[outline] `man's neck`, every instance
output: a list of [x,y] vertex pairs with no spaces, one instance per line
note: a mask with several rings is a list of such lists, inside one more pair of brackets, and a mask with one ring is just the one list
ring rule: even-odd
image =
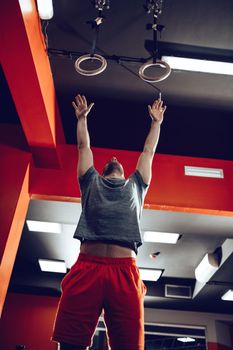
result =
[[123,175],[122,175],[117,172],[112,172],[112,173],[104,177],[107,179],[113,178],[116,179],[123,179],[121,180],[125,179]]

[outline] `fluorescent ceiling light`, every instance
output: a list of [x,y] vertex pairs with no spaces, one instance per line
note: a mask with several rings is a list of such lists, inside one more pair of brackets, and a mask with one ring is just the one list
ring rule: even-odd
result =
[[195,342],[195,339],[190,337],[181,337],[176,339],[179,341],[184,342]]
[[224,178],[224,176],[223,169],[214,168],[202,167],[190,166],[186,166],[184,167],[185,175],[190,176],[208,177],[213,178]]
[[52,0],[37,0],[37,3],[39,15],[42,20],[48,20],[52,18],[53,16],[53,5]]
[[161,232],[149,231],[144,231],[144,237],[143,235],[144,242],[152,242],[161,243],[176,244],[180,236],[180,234],[176,233]]
[[171,56],[163,56],[160,60],[164,61],[169,64],[169,66],[173,69],[189,71],[200,72],[216,74],[233,75],[233,64],[229,62],[214,61],[188,58],[179,57]]
[[209,280],[218,269],[220,263],[218,260],[217,256],[214,254],[206,254],[199,264],[195,270],[195,274],[196,280],[202,283],[205,283],[209,281]]
[[147,269],[141,268],[138,270],[140,271],[140,275],[142,280],[151,281],[157,281],[160,277],[162,274],[162,270],[151,269]]
[[221,298],[222,300],[229,301],[233,301],[233,290],[228,290]]
[[65,273],[67,272],[66,265],[65,261],[52,260],[44,259],[38,259],[39,264],[42,271],[46,272],[50,272]]
[[32,231],[38,232],[55,233],[60,233],[62,232],[62,228],[60,223],[47,222],[28,220],[26,220],[27,225],[29,230]]

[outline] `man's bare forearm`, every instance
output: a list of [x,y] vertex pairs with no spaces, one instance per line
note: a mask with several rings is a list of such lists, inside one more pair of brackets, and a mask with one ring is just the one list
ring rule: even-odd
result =
[[155,151],[158,143],[160,132],[160,123],[156,121],[152,121],[151,126],[151,127],[148,134],[144,144],[143,152],[145,152],[153,154]]
[[90,138],[88,130],[87,122],[87,118],[84,116],[80,118],[77,123],[77,140],[78,148],[90,148]]

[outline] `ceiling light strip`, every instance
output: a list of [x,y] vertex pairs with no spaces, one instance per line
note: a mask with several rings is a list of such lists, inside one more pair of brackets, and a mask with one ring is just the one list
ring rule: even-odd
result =
[[215,74],[232,75],[233,75],[233,63],[229,62],[215,61],[209,60],[205,60],[189,58],[180,57],[172,56],[162,56],[162,61],[166,62],[173,69],[188,71],[207,73]]

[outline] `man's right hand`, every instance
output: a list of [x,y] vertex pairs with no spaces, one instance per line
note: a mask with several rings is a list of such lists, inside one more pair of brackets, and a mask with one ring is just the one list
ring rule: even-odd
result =
[[154,122],[158,122],[160,124],[162,123],[165,111],[166,111],[166,106],[163,106],[163,102],[160,96],[160,98],[154,101],[152,105],[153,106],[148,105],[148,109],[150,117],[151,117]]
[[75,114],[78,120],[82,118],[86,118],[89,113],[94,104],[95,103],[89,103],[91,104],[87,105],[87,101],[85,96],[83,94],[82,96],[78,94],[75,98],[75,103],[73,100],[72,104],[75,110]]

